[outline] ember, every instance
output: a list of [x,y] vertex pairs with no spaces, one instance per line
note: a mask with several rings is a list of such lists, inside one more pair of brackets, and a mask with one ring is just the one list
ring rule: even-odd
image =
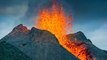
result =
[[43,30],[47,30],[54,34],[57,38],[62,46],[68,50],[69,52],[73,54],[77,57],[82,60],[87,60],[87,50],[85,45],[77,46],[77,43],[79,42],[69,42],[69,40],[66,36],[68,31],[72,32],[72,26],[71,21],[72,23],[72,17],[71,16],[67,17],[69,16],[65,16],[65,14],[61,5],[57,5],[59,4],[55,1],[57,0],[53,0],[52,10],[51,8],[51,10],[45,9],[43,9],[40,13],[39,18],[40,19],[36,20],[37,25],[36,23],[36,27]]

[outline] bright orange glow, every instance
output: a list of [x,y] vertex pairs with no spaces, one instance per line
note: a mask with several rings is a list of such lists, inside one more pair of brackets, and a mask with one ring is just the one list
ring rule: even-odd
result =
[[[63,36],[67,33],[68,29],[67,30],[68,26],[67,28],[68,22],[68,21],[67,21],[64,13],[62,7],[58,6],[56,2],[55,1],[52,7],[52,11],[48,12],[50,11],[47,9],[42,10],[40,13],[39,21],[38,19],[37,22],[38,23],[37,26],[38,28],[43,30],[47,30],[53,33],[60,41],[60,42],[64,42],[62,40],[62,36]],[[72,28],[72,24],[69,24],[70,28]],[[72,20],[69,19],[70,22]],[[58,9],[58,7],[59,7],[59,8]]]
[[76,40],[70,41],[66,36],[67,32],[72,32],[72,26],[71,21],[72,23],[72,18],[70,15],[69,17],[65,16],[62,6],[58,5],[56,1],[57,0],[54,0],[54,2],[52,6],[52,9],[51,10],[45,9],[43,9],[40,13],[39,18],[40,19],[36,20],[37,25],[36,23],[36,27],[43,30],[47,30],[54,34],[57,38],[61,45],[65,48],[71,53],[73,54],[81,60],[88,60],[86,59],[94,60],[92,59],[88,56],[87,48],[86,50],[86,45],[77,46],[77,44],[81,43],[83,42],[74,41]]

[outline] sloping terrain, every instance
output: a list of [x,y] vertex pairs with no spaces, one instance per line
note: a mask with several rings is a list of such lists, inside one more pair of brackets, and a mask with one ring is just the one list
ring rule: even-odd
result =
[[33,27],[31,30],[29,30],[24,26],[21,24],[19,25],[12,30],[12,32],[11,32],[6,36],[2,39],[0,40],[5,41],[13,45],[19,49],[27,55],[34,60],[36,59],[37,60],[78,60],[78,58],[77,58],[73,55],[70,53],[60,45],[57,39],[53,34],[48,31],[44,30],[40,30]]
[[0,60],[33,60],[30,58],[18,49],[10,44],[5,42],[6,41],[1,41],[0,44]]
[[[107,51],[102,50],[98,48],[88,39],[86,37],[80,30],[79,32],[72,34],[67,35],[67,37],[68,37],[70,41],[69,40],[68,44],[66,44],[70,50],[71,48],[72,50],[72,43],[74,43],[74,44],[77,48],[78,49],[76,53],[79,55],[77,56],[81,56],[80,57],[85,55],[87,60],[107,60]],[[81,49],[81,47],[83,48],[85,49]],[[76,50],[76,49],[75,48],[75,50]]]
[[67,41],[65,45],[67,48],[67,50],[62,47],[59,43],[56,37],[51,33],[49,31],[36,29],[35,27],[31,27],[33,28],[30,30],[26,28],[28,27],[26,27],[21,24],[17,26],[10,32],[10,33],[3,38],[2,37],[1,41],[5,41],[13,45],[19,49],[24,53],[34,60],[36,59],[37,60],[78,60],[78,58],[74,57],[76,56],[80,58],[79,59],[87,60],[107,60],[107,51],[102,50],[98,48],[88,39],[86,37],[83,33],[79,31],[79,32],[72,34],[68,34],[67,37],[69,41]]

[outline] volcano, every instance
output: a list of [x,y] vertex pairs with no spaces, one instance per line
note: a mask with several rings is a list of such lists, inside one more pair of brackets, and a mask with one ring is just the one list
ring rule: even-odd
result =
[[[70,41],[67,41],[65,45],[68,48],[63,47],[58,41],[58,40],[55,35],[50,32],[46,30],[41,30],[34,27],[30,28],[32,29],[30,31],[25,25],[24,27],[21,23],[20,25],[16,26],[10,33],[0,40],[0,42],[6,41],[5,42],[9,44],[10,44],[15,47],[19,50],[23,52],[27,57],[28,55],[31,59],[36,60],[34,59],[39,60],[80,60],[78,59],[83,60],[107,60],[107,51],[102,50],[93,45],[93,44],[90,40],[86,38],[84,34],[80,31],[76,33],[72,34],[70,34],[66,35],[69,40]],[[84,56],[87,58],[81,59],[77,57],[84,57]],[[7,49],[13,49],[11,48],[6,47],[7,51],[9,50]],[[74,53],[78,54],[75,57]],[[3,56],[3,53],[1,53],[1,56]],[[72,51],[74,52],[71,52]]]
[[[82,32],[78,32],[73,34],[70,34],[73,32],[72,27],[73,27],[72,24],[72,16],[68,16],[65,12],[62,6],[63,5],[57,2],[59,0],[53,0],[53,3],[50,9],[46,8],[42,9],[39,14],[38,16],[38,20],[36,20],[36,24],[35,27],[41,30],[46,30],[55,35],[55,36],[58,40],[58,41],[60,44],[62,46],[72,54],[81,60],[97,60],[95,59],[99,60],[97,59],[101,60],[102,58],[105,59],[107,58],[105,57],[100,57],[100,58],[97,56],[101,56],[97,54],[97,55],[93,53],[98,52],[96,51],[101,49],[96,48],[89,39],[86,38]],[[106,56],[106,52],[105,54],[102,55]],[[94,51],[96,52],[93,52]]]
[[25,54],[34,60],[78,60],[78,58],[77,58],[72,54],[70,53],[60,45],[57,39],[53,34],[48,31],[44,30],[40,30],[34,27],[33,26],[31,30],[27,29],[27,27],[26,27],[21,24],[17,26],[11,31],[13,32],[11,32],[3,38],[2,37],[1,41],[5,41],[10,44],[11,44],[16,47],[20,50]]

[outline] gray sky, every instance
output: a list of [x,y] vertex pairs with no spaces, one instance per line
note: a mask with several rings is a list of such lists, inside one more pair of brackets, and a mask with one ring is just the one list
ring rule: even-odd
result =
[[[106,38],[107,32],[106,33],[107,29],[107,1],[105,0],[58,0],[59,3],[63,3],[62,4],[67,15],[72,15],[73,17],[73,28],[74,32],[81,31],[87,36],[87,38],[91,39],[91,40],[93,43],[94,44],[98,47],[102,49],[106,49],[107,51],[107,36]],[[50,8],[51,4],[52,4],[51,0],[0,0],[0,38],[4,37],[7,34],[17,25],[21,23],[25,25],[30,28],[33,26],[34,26],[35,23],[34,23],[38,16],[37,17],[39,10],[41,10],[43,8]]]

